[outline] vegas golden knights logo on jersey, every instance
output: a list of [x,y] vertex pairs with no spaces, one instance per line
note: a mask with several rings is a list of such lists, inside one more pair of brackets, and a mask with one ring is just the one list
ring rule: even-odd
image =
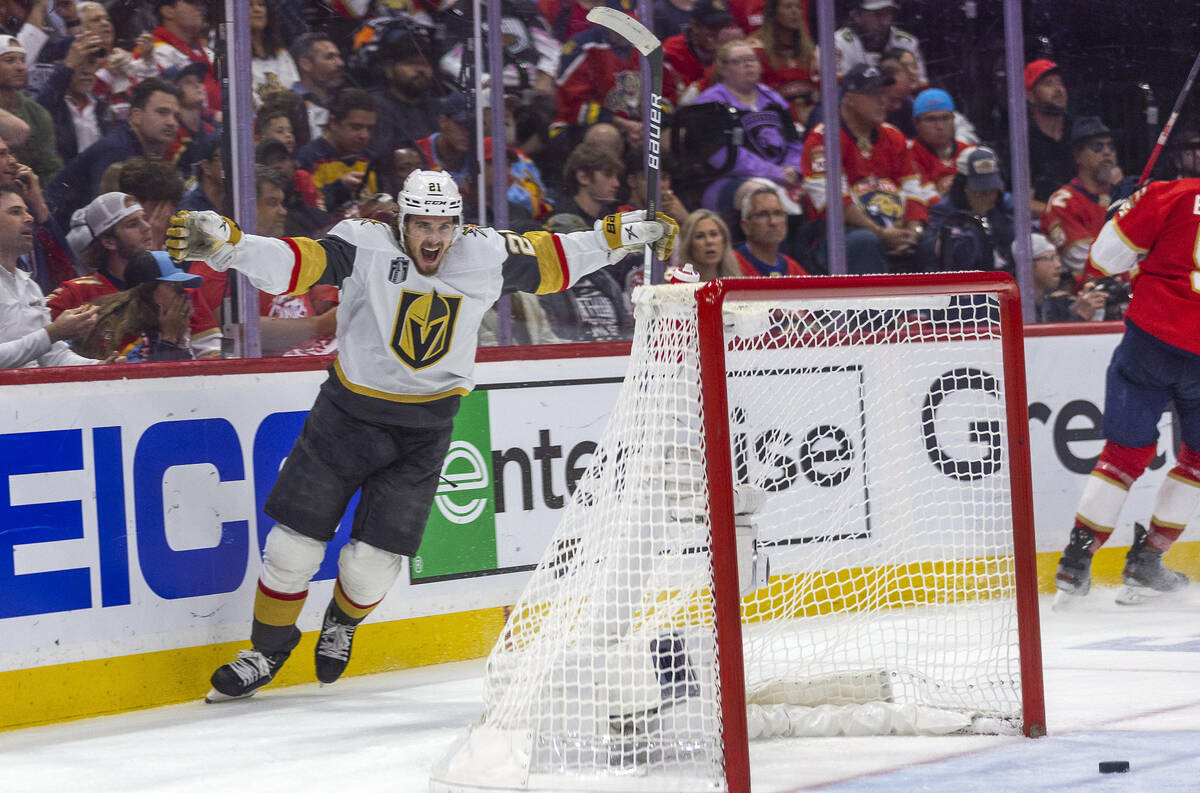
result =
[[392,336],[391,346],[401,360],[413,369],[423,369],[440,361],[450,351],[456,322],[462,300],[461,296],[440,295],[435,292],[423,293],[404,290],[399,305],[396,324]]

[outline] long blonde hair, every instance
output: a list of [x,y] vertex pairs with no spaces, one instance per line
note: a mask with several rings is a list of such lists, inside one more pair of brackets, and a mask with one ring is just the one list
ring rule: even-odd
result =
[[[781,0],[766,0],[762,26],[754,35],[761,43],[769,63],[775,69],[780,65],[777,48],[780,44],[777,14]],[[793,45],[785,51],[785,56],[798,60],[806,67],[811,67],[815,61],[816,49],[808,24],[807,18],[802,18],[802,23],[796,34]]]
[[[707,209],[697,209],[686,217],[681,227],[678,237],[679,242],[674,249],[672,260],[673,266],[681,266],[691,260],[692,238],[699,223],[705,220],[711,220],[715,222],[723,238],[723,250],[721,259],[713,278],[738,277],[742,274],[733,252],[731,236],[728,226],[718,213]],[[702,273],[702,280],[711,280]],[[696,262],[691,261],[694,266],[700,271]]]
[[77,351],[82,355],[102,360],[118,350],[125,341],[159,328],[159,311],[153,295],[159,281],[150,281],[120,292],[99,297],[92,303],[100,307],[96,323],[88,335],[81,342]]

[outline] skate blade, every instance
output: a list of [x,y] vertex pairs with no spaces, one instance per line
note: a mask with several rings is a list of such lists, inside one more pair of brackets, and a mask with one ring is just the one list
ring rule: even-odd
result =
[[208,704],[214,704],[224,702],[244,700],[252,696],[257,690],[238,696],[227,695],[213,688],[205,696],[204,701]]
[[1056,593],[1050,609],[1055,612],[1067,612],[1079,608],[1087,595],[1067,592],[1059,590]]

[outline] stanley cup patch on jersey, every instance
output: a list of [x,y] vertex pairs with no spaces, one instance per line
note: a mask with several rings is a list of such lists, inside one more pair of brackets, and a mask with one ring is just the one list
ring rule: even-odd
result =
[[391,342],[392,348],[403,362],[417,371],[437,363],[449,352],[452,344],[455,325],[463,298],[459,296],[439,295],[436,291],[425,293],[403,290]]

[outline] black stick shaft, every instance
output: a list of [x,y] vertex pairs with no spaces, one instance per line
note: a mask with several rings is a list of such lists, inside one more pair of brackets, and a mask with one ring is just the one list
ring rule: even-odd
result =
[[[662,83],[663,79],[663,53],[660,46],[647,56],[651,80],[650,114],[644,129],[644,140],[646,148],[646,220],[653,220],[661,205],[661,138],[663,119]],[[643,282],[648,285],[653,283],[655,257],[653,244],[645,248]]]
[[1170,115],[1159,136],[1137,184],[1139,188],[1145,184],[1175,124],[1200,69],[1200,51],[1196,57]]

